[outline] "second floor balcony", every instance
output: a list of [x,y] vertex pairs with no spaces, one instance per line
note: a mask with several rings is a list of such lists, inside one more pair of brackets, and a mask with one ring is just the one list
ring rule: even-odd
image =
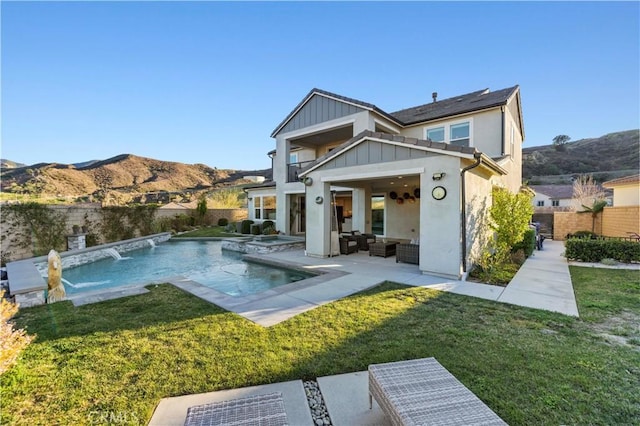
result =
[[299,182],[298,176],[301,171],[315,160],[306,161],[287,164],[287,182]]

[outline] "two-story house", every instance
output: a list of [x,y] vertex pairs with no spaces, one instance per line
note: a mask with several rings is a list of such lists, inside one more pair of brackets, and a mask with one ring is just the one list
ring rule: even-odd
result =
[[422,272],[457,278],[464,275],[475,251],[479,250],[477,235],[487,232],[478,219],[491,203],[491,191],[494,186],[501,186],[515,192],[521,187],[521,150],[524,134],[519,85],[496,91],[486,89],[442,100],[434,92],[432,101],[423,105],[389,113],[371,104],[317,89],[311,90],[274,130],[271,136],[276,139],[276,150],[271,152],[274,181],[248,190],[250,220],[275,219],[277,229],[287,234],[306,234],[306,255],[324,257],[336,254],[332,242],[338,231],[353,230],[377,234],[380,239],[420,241],[419,267]]

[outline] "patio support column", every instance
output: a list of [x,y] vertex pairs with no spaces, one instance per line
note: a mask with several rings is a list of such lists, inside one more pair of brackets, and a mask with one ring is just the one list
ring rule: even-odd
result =
[[312,185],[307,187],[306,198],[306,251],[308,256],[319,257],[328,257],[330,254],[331,240],[331,192],[329,183],[320,182],[320,179],[314,176]]
[[276,229],[289,235],[289,231],[288,220],[289,222],[288,197],[283,190],[285,185],[281,185],[280,182],[286,183],[288,170],[287,163],[288,163],[290,148],[290,141],[280,135],[276,136],[276,154],[273,163],[273,177],[274,181],[279,183],[276,187]]
[[367,187],[365,188],[354,188],[352,194],[352,229],[367,233],[371,233],[371,189]]

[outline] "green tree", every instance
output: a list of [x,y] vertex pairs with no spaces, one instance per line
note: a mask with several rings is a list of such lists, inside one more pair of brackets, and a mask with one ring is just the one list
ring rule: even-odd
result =
[[557,152],[558,151],[565,151],[566,149],[566,144],[572,139],[567,135],[561,134],[563,135],[558,135],[553,138],[553,145]]
[[490,215],[490,227],[495,232],[495,236],[493,240],[493,245],[490,249],[493,253],[493,261],[498,264],[505,264],[509,259],[511,248],[523,240],[525,232],[529,229],[529,224],[534,210],[531,201],[531,196],[522,192],[515,194],[503,188],[496,188],[493,192],[493,202],[489,211]]
[[196,211],[199,223],[203,224],[208,209],[207,204],[207,200],[206,195],[203,194],[199,199],[198,203],[197,204]]

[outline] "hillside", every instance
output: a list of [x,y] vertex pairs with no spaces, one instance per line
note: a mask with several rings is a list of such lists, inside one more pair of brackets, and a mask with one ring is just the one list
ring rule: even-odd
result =
[[106,160],[87,162],[85,167],[53,163],[45,163],[16,168],[3,168],[0,174],[2,192],[9,192],[34,195],[92,200],[100,200],[109,193],[124,201],[136,198],[139,194],[158,193],[194,193],[246,183],[242,178],[247,175],[270,175],[271,170],[248,171],[219,169],[200,164],[188,164],[164,161],[124,154]]
[[540,180],[538,177],[552,175],[567,175],[583,173],[595,173],[595,177],[600,181],[610,179],[621,173],[624,175],[628,170],[637,172],[640,167],[640,130],[632,130],[612,133],[596,138],[583,139],[567,143],[564,151],[559,151],[552,145],[523,148],[523,178],[530,180]]

